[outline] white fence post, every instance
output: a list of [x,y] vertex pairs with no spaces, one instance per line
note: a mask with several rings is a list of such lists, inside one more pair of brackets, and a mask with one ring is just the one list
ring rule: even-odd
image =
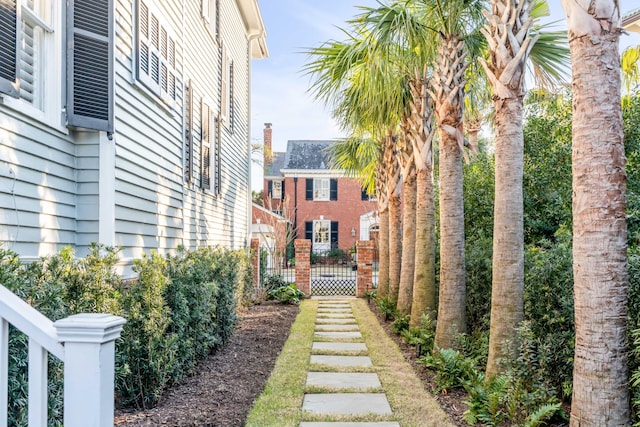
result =
[[120,335],[122,327],[126,320],[121,317],[105,314],[79,314],[54,322],[60,342],[64,345],[64,427],[113,427],[114,409],[114,381],[115,341]]

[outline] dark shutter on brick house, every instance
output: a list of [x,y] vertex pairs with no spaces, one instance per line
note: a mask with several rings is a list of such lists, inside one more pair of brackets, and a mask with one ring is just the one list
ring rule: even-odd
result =
[[271,198],[272,196],[273,187],[273,183],[270,179],[267,184],[267,197]]
[[338,229],[339,223],[336,221],[332,221],[331,224],[331,232],[330,236],[331,248],[334,249],[338,248]]
[[4,93],[17,98],[19,93],[17,78],[18,72],[18,63],[17,59],[18,43],[17,0],[0,0],[0,93]]
[[284,201],[285,197],[285,181],[283,178],[281,185],[281,197]]
[[362,190],[361,195],[361,200],[364,201],[369,201],[369,197],[368,193],[364,190]]
[[114,130],[114,19],[114,7],[113,0],[89,0],[75,1],[68,1],[67,28],[67,121],[69,126],[110,132]]
[[313,195],[314,185],[314,180],[310,178],[306,178],[306,186],[305,199],[308,200],[312,200],[314,199]]
[[337,200],[338,198],[338,180],[336,179],[331,179],[330,182],[330,200]]
[[305,223],[305,239],[307,239],[313,241],[313,223],[312,221],[308,221],[306,222]]

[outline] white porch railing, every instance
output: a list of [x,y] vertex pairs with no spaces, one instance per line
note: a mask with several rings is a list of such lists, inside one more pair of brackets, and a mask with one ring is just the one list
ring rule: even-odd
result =
[[64,363],[64,427],[102,427],[113,426],[114,402],[114,373],[115,341],[120,335],[125,319],[120,317],[106,314],[79,314],[53,322],[0,284],[0,427],[7,427],[8,385],[8,353],[9,323],[29,337],[28,344],[28,423],[30,427],[47,427],[47,354],[51,353]]

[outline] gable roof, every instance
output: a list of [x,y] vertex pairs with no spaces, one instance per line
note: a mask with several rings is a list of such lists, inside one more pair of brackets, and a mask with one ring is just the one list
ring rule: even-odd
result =
[[336,141],[330,140],[289,140],[288,142],[284,166],[284,169],[309,170],[330,170],[330,157],[328,148]]

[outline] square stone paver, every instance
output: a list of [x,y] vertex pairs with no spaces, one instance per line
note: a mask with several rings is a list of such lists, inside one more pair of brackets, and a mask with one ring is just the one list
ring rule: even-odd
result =
[[322,372],[308,372],[306,384],[308,386],[313,386],[337,388],[344,388],[363,389],[381,387],[381,385],[377,373],[344,373]]
[[352,313],[352,309],[350,308],[318,308],[316,313]]
[[359,331],[359,328],[357,324],[316,324],[315,329],[317,331]]
[[353,415],[376,414],[387,415],[392,413],[389,403],[384,393],[332,393],[328,394],[305,394],[302,409],[309,412],[320,414],[338,414]]
[[341,325],[350,324],[356,324],[356,322],[354,318],[317,318],[316,320],[316,324],[343,324]]
[[372,366],[372,362],[369,356],[350,356],[328,355],[311,355],[310,362],[312,364],[317,364],[333,366],[338,367],[367,367]]
[[355,317],[350,313],[318,313],[316,318],[319,319],[323,318],[326,319],[355,319]]
[[315,350],[336,351],[339,352],[362,351],[366,351],[367,347],[365,343],[352,342],[313,342],[312,347],[312,351]]
[[325,332],[319,331],[321,332],[314,332],[314,336],[334,339],[345,339],[362,338],[361,332]]

